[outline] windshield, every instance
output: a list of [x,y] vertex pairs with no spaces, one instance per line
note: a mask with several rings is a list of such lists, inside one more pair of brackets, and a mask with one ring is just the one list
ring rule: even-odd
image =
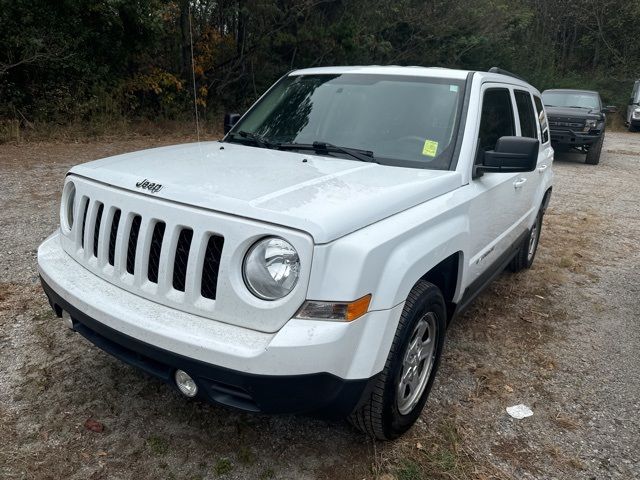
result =
[[584,92],[543,92],[542,96],[545,106],[552,107],[566,107],[587,108],[593,110],[600,110],[600,104],[598,96],[596,93]]
[[[318,142],[371,152],[377,163],[435,169],[448,169],[451,161],[465,82],[461,80],[385,75],[354,74],[334,75],[305,75],[284,77],[258,102],[232,130],[225,140],[247,143],[256,135],[268,146],[278,149],[278,144],[287,144],[289,150],[296,150],[290,144],[311,144]],[[332,150],[329,155],[352,159],[353,157]]]

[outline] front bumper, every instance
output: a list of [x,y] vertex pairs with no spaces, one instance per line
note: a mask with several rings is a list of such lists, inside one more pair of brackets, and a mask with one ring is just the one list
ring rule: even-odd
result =
[[201,396],[211,401],[244,410],[271,413],[292,413],[312,411],[322,411],[342,417],[351,412],[374,378],[383,368],[403,305],[388,310],[372,312],[351,323],[315,321],[292,319],[277,333],[266,333],[226,324],[176,310],[142,298],[117,287],[92,274],[63,251],[58,237],[55,233],[41,245],[38,251],[39,270],[44,289],[53,308],[60,314],[62,309],[70,313],[76,330],[103,350],[173,385],[173,374],[178,367],[196,379]]
[[588,133],[576,132],[571,130],[561,129],[552,129],[550,131],[552,144],[557,145],[571,147],[579,147],[593,145],[599,141],[603,133],[594,134],[587,132]]

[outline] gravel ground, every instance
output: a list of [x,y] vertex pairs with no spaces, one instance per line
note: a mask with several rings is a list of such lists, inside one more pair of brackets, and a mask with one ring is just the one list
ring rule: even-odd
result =
[[[184,400],[164,385],[116,361],[66,329],[50,311],[37,282],[36,247],[57,225],[59,193],[64,173],[73,164],[118,153],[185,140],[177,138],[138,138],[86,143],[38,143],[0,146],[0,236],[3,244],[0,253],[0,478],[182,478],[415,479],[426,478],[477,479],[625,479],[640,478],[640,328],[638,321],[640,310],[640,208],[640,134],[608,133],[600,166],[584,165],[579,155],[558,155],[555,162],[556,182],[534,269],[517,275],[503,274],[449,330],[443,363],[429,402],[419,423],[401,440],[385,444],[369,441],[345,424],[305,417],[248,415]],[[534,416],[514,421],[504,408],[521,402],[532,408]],[[96,431],[86,428],[90,418]]]

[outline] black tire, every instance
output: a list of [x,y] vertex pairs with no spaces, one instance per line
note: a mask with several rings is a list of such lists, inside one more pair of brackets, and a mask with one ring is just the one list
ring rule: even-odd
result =
[[[543,215],[540,211],[537,216],[534,224],[520,246],[516,255],[509,264],[509,270],[515,273],[531,267],[535,258],[542,228],[542,223]],[[533,251],[530,250],[533,245]]]
[[604,131],[597,143],[590,146],[587,152],[585,163],[592,165],[596,165],[599,163],[602,149],[603,145]]
[[628,124],[628,131],[631,132],[636,132],[637,130],[637,128],[635,126],[634,127],[630,121]]
[[[446,320],[446,310],[444,298],[436,286],[421,279],[412,289],[405,304],[384,369],[379,375],[370,394],[350,416],[349,421],[357,428],[371,437],[381,440],[391,440],[398,437],[410,428],[418,418],[428,397],[438,366],[445,338]],[[398,386],[403,369],[403,361],[415,328],[427,316],[433,320],[437,331],[433,336],[436,342],[431,357],[431,369],[427,376],[427,383],[415,406],[406,414],[400,414],[397,398]]]

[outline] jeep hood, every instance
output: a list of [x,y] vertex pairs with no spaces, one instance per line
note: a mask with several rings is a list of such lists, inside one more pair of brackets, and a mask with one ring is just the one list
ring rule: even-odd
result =
[[[69,172],[113,186],[172,201],[297,229],[309,233],[316,243],[326,243],[461,186],[461,175],[455,172],[386,166],[347,159],[303,153],[278,151],[229,143],[205,142],[152,149],[101,159],[75,167]],[[135,186],[145,180],[163,186],[155,192]]]

